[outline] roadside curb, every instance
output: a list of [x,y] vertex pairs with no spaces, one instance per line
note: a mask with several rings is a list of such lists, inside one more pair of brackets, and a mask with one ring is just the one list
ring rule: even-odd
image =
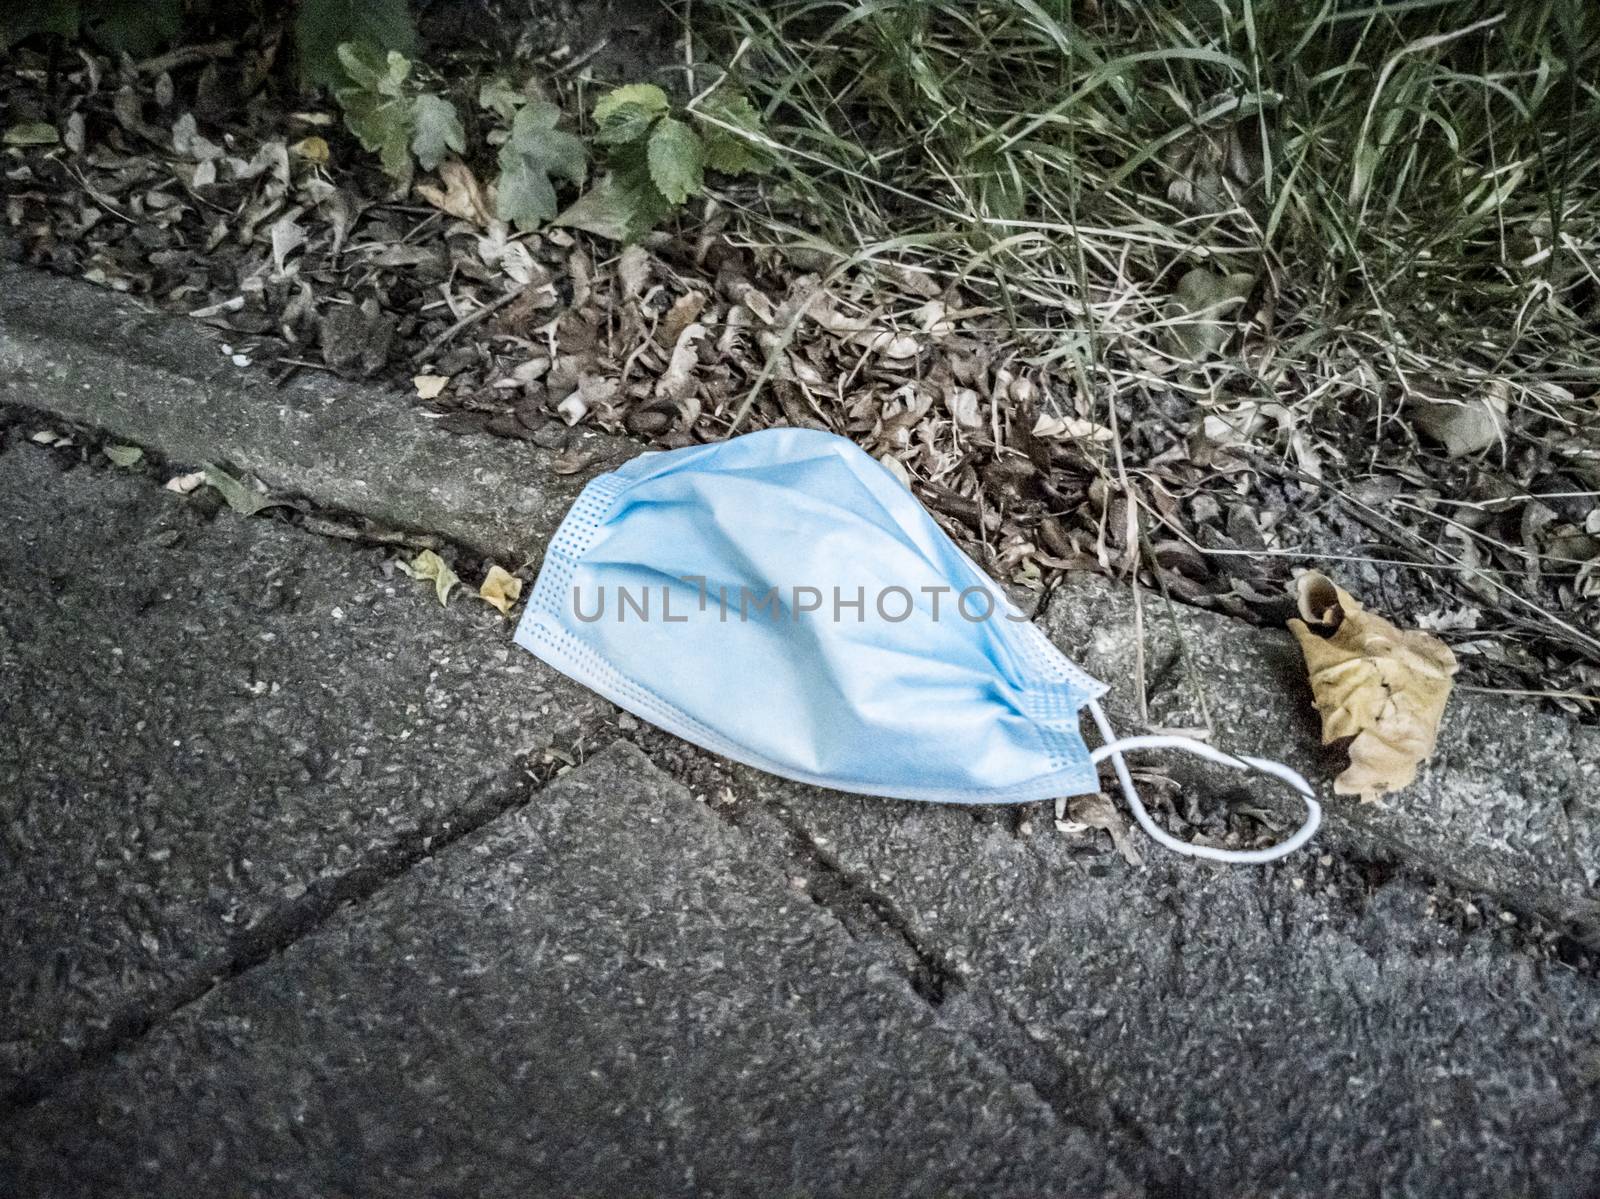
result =
[[218,334],[192,321],[159,313],[128,297],[35,270],[0,264],[0,374],[7,380],[7,399],[69,421],[91,424],[183,463],[212,462],[254,474],[276,492],[305,496],[321,505],[357,514],[391,528],[432,532],[514,568],[541,557],[545,541],[588,478],[633,454],[634,447],[585,429],[568,432],[568,452],[588,460],[583,470],[563,477],[553,469],[557,453],[523,442],[481,435],[443,436],[423,410],[387,389],[316,373],[273,387],[258,369],[235,366]]
[[[217,461],[256,474],[271,487],[394,527],[434,533],[513,567],[534,562],[585,481],[637,452],[633,444],[582,429],[570,431],[571,447],[589,460],[581,473],[557,476],[554,452],[499,438],[442,436],[418,407],[382,388],[317,376],[274,388],[223,354],[219,337],[186,319],[154,313],[126,297],[36,271],[0,264],[0,370],[10,382],[9,400],[67,420],[94,425],[181,462]],[[1325,839],[1362,855],[1400,859],[1461,885],[1490,892],[1556,919],[1590,926],[1600,912],[1600,732],[1525,703],[1460,693],[1452,699],[1437,753],[1416,784],[1381,807],[1333,798],[1325,827]],[[1181,607],[1179,624],[1209,690],[1214,724],[1224,747],[1286,761],[1324,787],[1338,769],[1321,749],[1296,652],[1287,636],[1214,614]],[[1089,671],[1111,684],[1123,731],[1134,732],[1129,687],[1134,665],[1134,598],[1129,588],[1082,574],[1055,593],[1040,623],[1053,640]],[[1200,723],[1184,694],[1170,621],[1146,619],[1147,667],[1175,681],[1152,696],[1152,722],[1180,727]],[[1258,805],[1299,819],[1293,800],[1256,779],[1238,783]],[[1185,761],[1160,762],[1179,780],[1193,778]]]

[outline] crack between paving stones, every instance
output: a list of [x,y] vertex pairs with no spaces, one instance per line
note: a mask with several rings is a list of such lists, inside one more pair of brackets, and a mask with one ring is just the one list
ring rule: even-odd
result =
[[[976,1045],[1016,1083],[1027,1087],[1066,1126],[1092,1129],[1111,1143],[1116,1137],[1133,1146],[1138,1155],[1134,1162],[1116,1163],[1127,1169],[1155,1195],[1201,1198],[1209,1194],[1196,1180],[1159,1150],[1146,1130],[1129,1111],[1108,1096],[1095,1091],[1031,1031],[1020,1015],[991,991],[982,991],[983,1005],[1001,1018],[980,1021],[989,1036],[980,1038],[969,1026],[967,1032]],[[980,1023],[969,1018],[968,1024]]]
[[[801,825],[775,801],[764,797],[750,779],[751,768],[734,764],[646,725],[628,739],[667,775],[700,799],[707,810],[764,856],[769,866],[782,872],[855,941],[872,950],[900,973],[916,997],[935,1010],[965,986],[959,971],[937,949],[924,943],[901,917],[893,904],[818,848]],[[729,794],[729,802],[707,802],[703,795],[720,787]],[[715,782],[693,777],[702,768],[708,769]]]
[[[753,799],[776,817],[788,837],[790,858],[809,869],[808,892],[817,905],[825,908],[859,942],[862,938],[851,925],[849,906],[866,913],[876,922],[879,937],[890,939],[916,962],[908,980],[914,992],[943,1020],[946,999],[965,998],[979,1016],[943,1021],[964,1036],[978,1053],[993,1063],[1013,1084],[1030,1091],[1064,1126],[1091,1129],[1108,1139],[1119,1136],[1139,1147],[1138,1175],[1158,1194],[1201,1196],[1206,1193],[1164,1159],[1136,1119],[1105,1096],[1096,1095],[1072,1069],[1030,1032],[1019,1014],[987,987],[976,987],[916,933],[894,904],[815,845],[802,825],[774,805]],[[727,822],[742,829],[743,821],[733,813],[719,812]]]
[[[341,907],[366,900],[424,860],[530,801],[540,788],[513,788],[510,794],[484,802],[431,831],[419,830],[374,859],[334,878],[314,881],[305,894],[271,911],[259,924],[236,937],[216,962],[156,998],[128,1004],[78,1048],[59,1047],[0,1099],[0,1115],[40,1103],[71,1077],[105,1061],[139,1041],[165,1021],[319,929]],[[855,941],[872,944],[899,967],[913,993],[934,1010],[963,985],[958,973],[933,950],[921,943],[888,902],[817,849],[799,828],[768,803],[752,797],[751,802],[774,817],[786,844],[769,848],[770,855],[801,869],[809,898],[832,915]],[[312,536],[347,536],[389,542],[383,532],[363,531],[361,515],[309,502],[281,523]],[[132,444],[91,425],[66,421],[20,404],[0,404],[0,453],[20,448],[4,437],[5,426],[22,425],[31,418],[93,436],[80,438],[79,447],[103,441]],[[748,821],[712,805],[714,813],[756,845],[764,840]],[[471,549],[428,530],[405,530],[432,545],[472,555]],[[114,466],[90,459],[78,468],[114,473]],[[328,528],[328,516],[348,521],[349,534]],[[147,451],[151,463],[165,461],[157,451]],[[592,730],[587,727],[574,731],[578,737]]]
[[[1066,1127],[1092,1129],[1105,1137],[1120,1136],[1136,1145],[1141,1155],[1136,1173],[1158,1194],[1202,1197],[1207,1194],[1161,1156],[1143,1128],[1130,1114],[1103,1096],[1097,1096],[1102,1111],[1089,1110],[1083,1099],[1092,1093],[1081,1079],[1072,1079],[1069,1067],[1034,1038],[1019,1015],[987,988],[973,989],[957,969],[919,937],[891,902],[816,846],[802,825],[774,804],[741,789],[746,804],[775,818],[786,837],[786,859],[804,869],[807,895],[857,942],[874,941],[899,960],[911,990],[953,1031],[958,1032],[1016,1086],[1028,1091]],[[722,821],[753,843],[760,843],[749,814],[708,804]],[[1000,1018],[944,1020],[946,1000],[961,997]],[[872,925],[862,930],[859,918],[865,915]]]
[[490,794],[432,826],[415,830],[370,860],[336,876],[312,881],[303,895],[271,909],[260,921],[235,937],[217,962],[148,1000],[130,1003],[106,1020],[103,1027],[78,1048],[59,1047],[6,1094],[0,1094],[0,1120],[43,1101],[73,1077],[106,1062],[188,1008],[205,1000],[212,992],[257,968],[319,930],[344,907],[362,903],[402,878],[416,866],[469,837],[497,819],[528,805],[554,778],[538,784],[517,783],[487,789]]
[[[1139,1160],[1125,1165],[1155,1193],[1202,1197],[1205,1193],[1168,1163],[1133,1116],[1103,1096],[1094,1096],[1100,1110],[1090,1110],[1084,1099],[1094,1093],[1069,1067],[1029,1032],[1020,1016],[989,989],[975,986],[939,951],[925,942],[892,902],[820,848],[799,821],[736,777],[725,780],[740,799],[736,806],[706,805],[720,820],[758,848],[765,843],[781,860],[802,869],[807,896],[856,942],[881,951],[898,964],[910,989],[948,1029],[957,1033],[1016,1086],[1030,1093],[1065,1127],[1093,1130],[1108,1141],[1119,1136],[1138,1146]],[[965,999],[990,1018],[948,1017],[947,1000]],[[784,842],[773,847],[758,826],[758,814],[772,818]],[[655,761],[647,742],[638,747]]]
[[[1138,1147],[1136,1160],[1115,1164],[1146,1184],[1154,1194],[1204,1197],[1207,1193],[1158,1151],[1145,1129],[1129,1113],[1088,1086],[1085,1079],[1030,1032],[1022,1018],[995,993],[966,977],[936,948],[927,944],[891,901],[816,845],[802,823],[776,803],[761,797],[737,772],[718,772],[739,801],[730,806],[706,805],[720,820],[758,848],[764,845],[803,872],[807,896],[857,942],[880,950],[899,965],[911,991],[929,1007],[941,1024],[960,1035],[1014,1085],[1032,1094],[1063,1127],[1089,1130],[1110,1144],[1117,1137]],[[771,819],[784,844],[775,847],[759,826],[762,815]],[[648,735],[634,742],[653,761]],[[662,765],[667,774],[677,777],[677,772]]]
[[[883,937],[892,939],[914,964],[909,972],[908,981],[915,994],[935,1010],[941,1007],[947,998],[965,987],[957,970],[917,936],[891,903],[820,850],[780,812],[777,818],[789,834],[791,857],[808,871],[808,893],[815,904],[828,910],[838,918],[841,907],[852,906],[871,917]],[[848,922],[839,920],[854,935]]]
[[987,988],[972,989],[960,973],[919,937],[889,901],[813,845],[802,829],[779,815],[797,848],[793,857],[820,872],[810,880],[808,891],[814,903],[829,910],[849,932],[849,923],[837,910],[842,903],[855,904],[869,912],[887,934],[899,939],[918,963],[908,980],[914,992],[939,1014],[947,999],[960,995],[999,1014],[1005,1022],[965,1020],[955,1025],[976,1050],[995,1065],[1013,1084],[1029,1090],[1064,1126],[1093,1129],[1107,1138],[1119,1136],[1136,1145],[1142,1156],[1138,1173],[1159,1195],[1204,1196],[1192,1180],[1172,1170],[1157,1151],[1145,1129],[1131,1115],[1105,1096],[1096,1096],[1104,1112],[1093,1111],[1083,1100],[1094,1093],[1079,1080],[1072,1080],[1068,1066],[1033,1037],[1018,1014]]
[[959,971],[933,948],[925,944],[904,921],[892,903],[819,849],[801,826],[778,805],[756,795],[747,786],[735,782],[742,801],[737,807],[727,808],[713,804],[705,805],[726,825],[738,831],[749,843],[759,846],[766,841],[751,812],[770,817],[783,844],[768,847],[772,856],[801,870],[807,896],[834,919],[852,939],[885,952],[900,969],[913,993],[934,1010],[965,987]]
[[[806,889],[813,902],[822,907],[858,942],[870,939],[889,945],[892,955],[915,964],[905,971],[909,985],[943,1023],[959,1033],[1014,1084],[1031,1092],[1063,1126],[1091,1131],[1106,1141],[1133,1145],[1135,1157],[1114,1163],[1155,1194],[1207,1199],[1213,1192],[1161,1149],[1131,1111],[1091,1085],[1083,1070],[1054,1051],[999,994],[960,973],[937,949],[930,947],[886,897],[815,845],[805,827],[780,806],[756,796],[747,785],[735,785],[744,803],[728,811],[709,804],[717,815],[754,842],[760,842],[750,811],[760,811],[776,819],[787,841],[787,858],[806,870]],[[1371,862],[1381,876],[1376,885],[1404,869],[1423,886],[1445,881],[1434,873],[1396,862]],[[1180,952],[1188,934],[1180,921],[1173,933],[1174,946]],[[873,933],[864,936],[855,917],[863,913],[874,923]],[[944,1001],[960,997],[961,1014],[953,1016]],[[1346,850],[1338,855],[1349,863],[1366,861]]]

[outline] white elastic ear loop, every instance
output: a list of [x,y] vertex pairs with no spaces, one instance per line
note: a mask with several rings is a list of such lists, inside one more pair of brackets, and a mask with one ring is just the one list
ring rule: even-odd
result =
[[[1194,738],[1145,734],[1117,740],[1098,702],[1090,699],[1087,705],[1106,743],[1091,752],[1091,760],[1096,764],[1110,757],[1129,806],[1141,828],[1155,841],[1178,854],[1232,864],[1259,864],[1274,862],[1301,848],[1318,830],[1323,815],[1310,784],[1296,771],[1280,763],[1254,757],[1230,755]],[[1234,851],[1192,844],[1171,836],[1156,825],[1139,797],[1121,751],[1145,748],[1177,749],[1223,765],[1265,773],[1288,783],[1301,797],[1309,814],[1297,832],[1281,843],[1259,850]]]

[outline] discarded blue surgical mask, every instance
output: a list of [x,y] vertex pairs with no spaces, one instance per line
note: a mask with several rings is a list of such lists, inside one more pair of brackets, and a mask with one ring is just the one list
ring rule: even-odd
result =
[[[1232,756],[1189,738],[1145,736],[1116,740],[1097,700],[1107,690],[1058,651],[944,533],[910,492],[886,468],[843,438],[812,430],[775,428],[704,446],[644,454],[586,486],[552,541],[516,638],[519,645],[628,711],[708,750],[789,779],[855,793],[948,803],[985,804],[1033,801],[1096,792],[1098,762],[1110,758],[1134,816],[1151,837],[1177,852],[1220,861],[1249,863],[1273,861],[1304,845],[1320,823],[1320,810],[1305,779],[1280,763]],[[1227,851],[1181,842],[1154,825],[1133,786],[1122,751],[1160,747],[1274,775],[1298,790],[1310,815],[1297,833],[1267,850]],[[1105,743],[1090,752],[1078,725],[1087,707]]]

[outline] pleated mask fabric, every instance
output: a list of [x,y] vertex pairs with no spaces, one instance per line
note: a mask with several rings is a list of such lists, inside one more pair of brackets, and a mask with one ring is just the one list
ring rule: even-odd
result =
[[[1097,700],[1107,689],[1064,656],[956,545],[893,474],[846,439],[815,430],[773,428],[708,445],[644,454],[587,485],[553,538],[516,636],[517,644],[626,710],[701,747],[783,777],[849,792],[903,799],[966,804],[1018,803],[1097,792],[1097,762],[1110,758],[1140,826],[1170,849],[1222,861],[1267,862],[1297,849],[1314,833],[1321,814],[1306,780],[1280,764],[1231,756],[1190,738],[1114,737]],[[1228,851],[1188,844],[1162,831],[1146,814],[1122,758],[1123,750],[1170,748],[1274,775],[1299,791],[1310,816],[1290,839],[1263,850]],[[1080,727],[1086,709],[1106,742],[1091,752]]]

